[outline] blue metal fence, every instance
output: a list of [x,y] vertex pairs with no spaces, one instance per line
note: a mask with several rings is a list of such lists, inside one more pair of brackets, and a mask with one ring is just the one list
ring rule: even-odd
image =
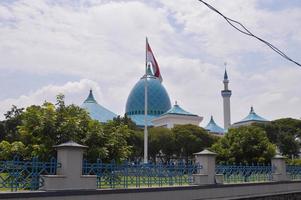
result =
[[254,182],[271,181],[272,179],[272,168],[271,166],[255,165],[218,165],[216,167],[216,174],[223,174],[224,176],[224,183],[233,183],[250,182]]
[[97,188],[128,188],[153,187],[172,186],[189,185],[193,183],[192,174],[198,173],[196,171],[202,167],[192,163],[186,164],[183,162],[176,162],[164,164],[161,163],[157,164],[144,164],[129,162],[123,162],[122,164],[118,164],[113,161],[110,163],[102,163],[100,159],[95,163],[89,163],[86,161],[83,162],[83,174],[88,175],[97,175]]
[[[173,162],[165,164],[160,163],[156,164],[145,164],[130,162],[117,163],[113,161],[110,163],[104,163],[99,160],[95,163],[88,163],[85,159],[83,162],[83,175],[97,175],[97,188],[130,188],[151,187],[174,186],[189,185],[193,184],[192,174],[196,174],[203,167],[195,163]],[[54,157],[48,162],[44,162],[40,161],[35,157],[30,160],[21,160],[16,155],[12,161],[0,161],[0,190],[9,189],[12,191],[23,190],[37,190],[44,184],[41,175],[55,175],[57,168],[61,166]],[[216,174],[223,174],[224,178],[224,183],[234,183],[251,182],[272,181],[273,166],[253,165],[244,166],[246,165],[216,165]],[[289,177],[294,180],[301,179],[301,166],[287,166],[287,172]]]
[[301,179],[301,166],[298,166],[288,165],[286,169],[288,177],[292,180],[294,180]]
[[39,161],[37,157],[32,158],[32,160],[26,160],[28,161],[21,160],[17,155],[10,161],[0,161],[0,189],[10,189],[11,191],[24,190],[36,190],[43,185],[43,179],[39,176],[45,174],[52,175],[56,174],[56,170],[59,165],[55,158],[51,158],[49,162],[45,162]]

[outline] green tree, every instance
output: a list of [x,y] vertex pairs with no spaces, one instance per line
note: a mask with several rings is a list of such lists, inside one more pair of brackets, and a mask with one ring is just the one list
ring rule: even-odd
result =
[[0,160],[6,160],[10,159],[11,153],[11,145],[7,140],[6,142],[5,140],[1,142],[0,145]]
[[213,136],[209,134],[206,130],[198,126],[197,126],[189,124],[187,125],[178,125],[173,128],[172,129],[175,139],[175,144],[176,148],[175,152],[179,158],[183,158],[187,161],[193,157],[193,154],[211,146],[217,139]]
[[19,139],[18,129],[17,128],[21,123],[21,115],[24,109],[25,108],[17,108],[14,104],[11,109],[4,114],[5,118],[5,120],[1,121],[0,124],[0,140],[6,140],[9,142],[11,142]]
[[84,138],[82,142],[89,147],[87,150],[86,155],[89,161],[94,162],[97,160],[95,159],[103,159],[107,158],[109,153],[107,148],[105,146],[106,141],[107,143],[107,139],[103,130],[103,126],[97,121],[93,120],[91,120],[88,125],[90,131],[88,131]]
[[10,149],[12,157],[14,155],[24,156],[26,148],[24,144],[20,141],[16,141],[12,143],[11,145],[11,149]]
[[124,124],[122,125],[127,125],[127,127],[131,130],[140,130],[137,126],[131,119],[131,118],[128,117],[126,113],[124,116],[125,117],[117,116],[117,117],[113,119],[113,121],[115,125],[119,125]]
[[3,140],[0,144],[0,160],[11,160],[16,155],[20,156],[24,156],[24,155],[26,151],[25,146],[22,142],[18,141],[17,141],[10,143],[7,141]]
[[130,132],[127,126],[122,124],[116,126],[113,121],[109,121],[108,123],[103,124],[103,130],[107,140],[106,139],[105,147],[107,148],[108,152],[107,160],[113,160],[119,161],[127,159],[130,156],[131,152],[131,146],[127,145],[127,141],[130,135]]
[[92,120],[86,110],[74,105],[65,105],[64,100],[64,95],[58,95],[56,104],[54,104],[47,102],[40,106],[33,105],[27,108],[21,115],[22,120],[21,125],[18,126],[18,131],[20,134],[20,141],[22,141],[26,147],[26,151],[25,155],[28,157],[34,156],[38,156],[43,159],[48,159],[48,157],[56,154],[52,146],[58,144],[71,140],[89,146],[88,152],[86,155],[89,160],[100,158],[107,161],[112,159],[119,160],[127,159],[131,152],[131,148],[127,143],[127,139],[129,136],[129,130],[126,124],[115,124],[112,121],[106,124],[102,124],[96,120]]
[[266,163],[270,162],[270,160],[275,154],[275,145],[272,144],[267,137],[265,131],[257,127],[247,126],[237,128],[229,129],[227,134],[222,138],[218,142],[212,146],[211,150],[212,150],[218,154],[217,158],[218,162],[225,163],[232,163],[237,164],[242,163],[246,164],[259,163]]
[[162,162],[165,162],[170,160],[174,153],[175,147],[175,140],[172,133],[170,129],[159,127],[154,127],[156,128],[151,128],[149,131],[149,150],[148,148],[149,155],[149,159],[150,159],[154,162],[156,162],[156,159],[158,155]]
[[46,102],[41,106],[31,106],[27,108],[25,112],[22,113],[22,124],[18,128],[20,135],[21,140],[26,146],[27,152],[26,156],[31,157],[32,155],[31,153],[37,154],[39,152],[40,154],[36,156],[39,156],[45,158],[49,155],[56,155],[52,147],[53,145],[57,144],[57,133],[55,123],[56,115],[55,106],[50,103]]
[[142,159],[143,154],[144,150],[144,134],[142,130],[130,130],[130,132],[129,136],[127,140],[128,145],[132,147],[132,152],[129,159],[137,161]]
[[282,154],[287,156],[290,157],[294,156],[298,156],[300,147],[301,129],[301,120],[289,118],[282,118],[284,119],[280,119],[269,122],[271,123],[261,124],[259,123],[253,124],[253,126],[262,128],[267,134],[267,136],[272,143],[276,144]]

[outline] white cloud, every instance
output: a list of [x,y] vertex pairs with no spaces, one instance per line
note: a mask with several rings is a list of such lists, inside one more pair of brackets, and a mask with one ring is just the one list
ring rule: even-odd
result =
[[[93,93],[98,102],[104,102],[104,96],[101,89],[98,84],[94,81],[86,79],[83,79],[77,82],[68,82],[63,85],[48,85],[37,90],[29,93],[20,95],[20,97],[16,98],[11,98],[5,99],[0,101],[0,113],[6,113],[10,109],[12,105],[16,105],[18,107],[26,107],[34,104],[39,105],[46,101],[50,102],[55,103],[56,94],[57,95],[61,93],[65,95],[65,99],[67,104],[73,103],[79,105],[81,105],[89,93],[88,94],[89,89],[93,89]],[[4,116],[0,116],[1,120]]]

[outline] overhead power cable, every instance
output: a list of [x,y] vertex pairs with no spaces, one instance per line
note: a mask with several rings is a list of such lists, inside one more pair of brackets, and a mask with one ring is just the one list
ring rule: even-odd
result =
[[301,67],[301,64],[287,56],[284,52],[279,49],[267,41],[255,35],[250,31],[241,23],[228,17],[224,15],[219,11],[215,8],[206,2],[202,0],[198,0],[201,2],[206,5],[206,6],[212,10],[217,13],[224,18],[227,22],[229,24],[234,28],[240,32],[244,34],[254,38],[265,44],[278,54],[289,61],[290,61],[297,65]]

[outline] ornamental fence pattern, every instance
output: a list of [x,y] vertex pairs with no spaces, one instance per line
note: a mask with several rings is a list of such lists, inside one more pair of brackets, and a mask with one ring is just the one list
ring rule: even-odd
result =
[[49,162],[45,162],[39,161],[37,157],[34,157],[30,160],[20,160],[20,157],[16,156],[10,161],[0,161],[0,186],[1,190],[9,190],[13,191],[22,190],[36,190],[40,188],[43,184],[43,178],[41,178],[41,175],[55,175],[58,167],[60,167],[55,158],[51,158]]
[[[175,162],[152,164],[153,163],[145,164],[129,162],[117,163],[113,161],[109,163],[104,163],[99,159],[94,163],[88,163],[85,159],[83,162],[83,175],[97,175],[97,188],[131,188],[154,187],[174,186],[193,185],[193,174],[197,174],[202,168],[202,166],[194,163]],[[61,168],[61,164],[57,162],[55,158],[51,158],[48,162],[39,161],[37,157],[35,157],[30,160],[22,160],[16,155],[13,160],[7,161],[0,161],[0,190],[9,190],[13,191],[22,190],[38,190],[43,184],[43,177],[40,175],[56,175],[57,168]],[[255,182],[272,181],[273,167],[269,165],[265,166],[261,165],[216,165],[216,174],[223,174],[224,183],[232,183]],[[292,166],[288,165],[286,169],[288,177],[292,180],[301,180],[301,166]]]
[[216,168],[216,174],[223,174],[224,182],[225,183],[232,183],[253,182],[261,182],[272,181],[272,166],[269,165],[267,166],[256,164],[258,165],[217,165]]
[[95,163],[89,163],[86,161],[83,162],[83,175],[97,175],[97,188],[130,188],[153,187],[175,186],[188,185],[192,185],[193,181],[192,174],[196,174],[202,166],[192,163],[185,164],[184,162],[173,162],[165,164],[160,163],[158,164],[150,164],[152,163],[145,164],[130,162],[124,162],[121,164],[117,164],[114,160],[110,163],[103,163],[100,159]]
[[292,180],[300,180],[301,178],[301,166],[298,166],[288,165],[286,168],[287,173],[288,177]]

